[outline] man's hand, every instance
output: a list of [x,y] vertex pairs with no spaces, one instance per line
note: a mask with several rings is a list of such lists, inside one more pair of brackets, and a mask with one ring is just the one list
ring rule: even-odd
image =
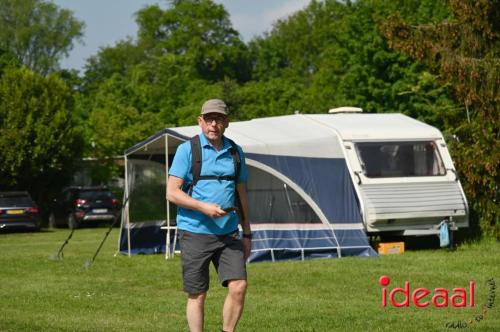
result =
[[210,203],[203,203],[202,207],[201,212],[210,217],[215,218],[221,217],[226,215],[228,213],[222,209],[219,205]]
[[251,243],[251,239],[247,238],[242,238],[243,247],[244,251],[244,257],[245,261],[247,260],[251,253],[251,248],[252,244]]

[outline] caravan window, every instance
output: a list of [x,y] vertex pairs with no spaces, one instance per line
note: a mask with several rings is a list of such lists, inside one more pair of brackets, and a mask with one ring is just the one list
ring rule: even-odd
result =
[[356,150],[365,176],[373,178],[392,177],[438,176],[446,175],[446,171],[440,155],[436,145],[433,141],[422,141],[420,142],[370,142],[356,143]]
[[254,224],[259,223],[321,223],[320,219],[307,202],[294,190],[288,185],[275,176],[255,167],[248,165],[249,173],[249,179],[247,183],[247,190],[250,209],[250,219]]

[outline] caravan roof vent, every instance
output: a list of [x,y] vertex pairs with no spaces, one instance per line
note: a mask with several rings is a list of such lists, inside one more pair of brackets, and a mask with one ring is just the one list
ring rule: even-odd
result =
[[347,106],[348,107],[340,107],[331,109],[327,112],[330,114],[349,113],[361,113],[363,112],[362,108],[355,107],[351,107]]

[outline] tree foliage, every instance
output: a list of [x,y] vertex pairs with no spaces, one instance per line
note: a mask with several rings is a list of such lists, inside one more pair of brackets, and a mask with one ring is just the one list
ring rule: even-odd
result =
[[308,7],[285,20],[279,21],[268,35],[253,41],[250,46],[254,56],[254,78],[259,82],[278,79],[284,79],[302,93],[293,95],[298,99],[288,103],[296,109],[285,108],[281,111],[289,114],[297,109],[303,112],[324,112],[332,107],[348,105],[360,105],[367,112],[402,112],[439,125],[439,120],[431,115],[442,108],[452,107],[453,102],[447,96],[447,91],[439,86],[425,67],[417,64],[408,57],[389,48],[378,27],[390,14],[402,9],[404,17],[414,22],[422,21],[427,22],[448,16],[448,12],[443,3],[432,1],[360,1],[343,3],[335,1],[312,1]]
[[171,7],[164,11],[157,5],[147,7],[138,12],[136,16],[139,27],[139,44],[145,48],[149,54],[157,56],[169,54],[184,58],[186,62],[195,69],[199,77],[211,81],[221,80],[226,76],[232,77],[242,82],[249,78],[248,58],[245,45],[241,40],[239,34],[232,26],[227,12],[224,7],[209,0],[184,0],[180,1],[170,1]]
[[[79,98],[78,109],[83,119],[82,124],[87,138],[86,151],[100,158],[115,155],[121,155],[125,149],[155,131],[168,126],[190,124],[194,122],[204,99],[210,96],[221,94],[221,81],[227,79],[242,83],[249,78],[249,65],[247,47],[241,40],[237,31],[232,28],[228,14],[223,7],[208,0],[191,0],[187,1],[171,1],[168,9],[163,9],[156,5],[146,7],[135,14],[139,29],[137,41],[129,40],[120,41],[115,46],[103,48],[87,62],[82,92],[84,98]],[[94,147],[90,147],[90,142],[94,142]],[[107,125],[105,119],[109,119]]]
[[500,153],[499,127],[500,119],[498,108],[500,101],[500,3],[496,0],[460,0],[450,0],[449,3],[455,19],[438,23],[413,26],[406,22],[399,16],[393,16],[384,26],[384,32],[391,46],[401,50],[413,57],[428,64],[441,80],[451,88],[456,98],[462,106],[460,113],[441,113],[454,125],[446,127],[448,131],[457,135],[461,140],[452,145],[452,152],[457,163],[457,167],[463,177],[467,195],[472,204],[472,210],[476,223],[479,216],[482,229],[489,233],[493,233],[500,239],[500,227],[498,219],[500,215],[500,177],[499,173]]
[[7,50],[4,50],[0,48],[0,77],[2,72],[5,68],[13,67],[17,67],[20,65],[19,63],[13,54]]
[[80,156],[82,143],[80,134],[74,127],[73,111],[74,103],[72,93],[62,80],[55,76],[42,77],[26,68],[19,68],[12,67],[5,69],[0,79],[0,152],[0,188],[5,189],[23,189],[28,190],[38,199],[45,200],[48,191],[57,189],[72,173],[75,164]]
[[18,61],[39,74],[46,75],[58,69],[60,60],[69,53],[73,46],[73,41],[82,37],[84,24],[76,19],[70,10],[60,9],[53,3],[45,0],[1,0],[0,5],[0,48],[11,52]]

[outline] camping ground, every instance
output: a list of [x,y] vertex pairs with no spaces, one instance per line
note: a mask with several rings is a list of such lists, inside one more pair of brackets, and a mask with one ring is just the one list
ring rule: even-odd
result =
[[[495,295],[499,291],[486,281],[493,279],[497,285],[500,280],[500,244],[492,239],[481,242],[461,245],[455,252],[441,249],[411,250],[403,254],[373,258],[349,258],[250,264],[248,268],[250,283],[245,311],[238,331],[452,331],[450,323],[469,322],[468,326],[457,330],[494,331],[500,327],[500,303]],[[77,229],[64,251],[64,260],[52,261],[47,258],[55,253],[69,233],[67,229],[48,230],[37,233],[12,233],[0,234],[0,296],[1,302],[0,331],[187,331],[184,315],[185,297],[181,289],[179,257],[166,261],[163,255],[134,256],[130,258],[119,254],[114,258],[117,246],[118,230],[113,230],[92,267],[86,270],[83,263],[94,254],[105,233],[105,228]],[[451,290],[457,287],[468,288],[470,280],[475,282],[475,306],[463,308],[436,308],[431,305],[421,309],[411,303],[407,308],[382,307],[382,288],[379,284],[379,277],[386,275],[392,278],[388,290],[404,286],[405,281],[409,281],[412,290],[423,286],[432,292],[437,286]],[[212,272],[211,287],[206,306],[206,331],[217,331],[220,326],[220,312],[225,294]]]

